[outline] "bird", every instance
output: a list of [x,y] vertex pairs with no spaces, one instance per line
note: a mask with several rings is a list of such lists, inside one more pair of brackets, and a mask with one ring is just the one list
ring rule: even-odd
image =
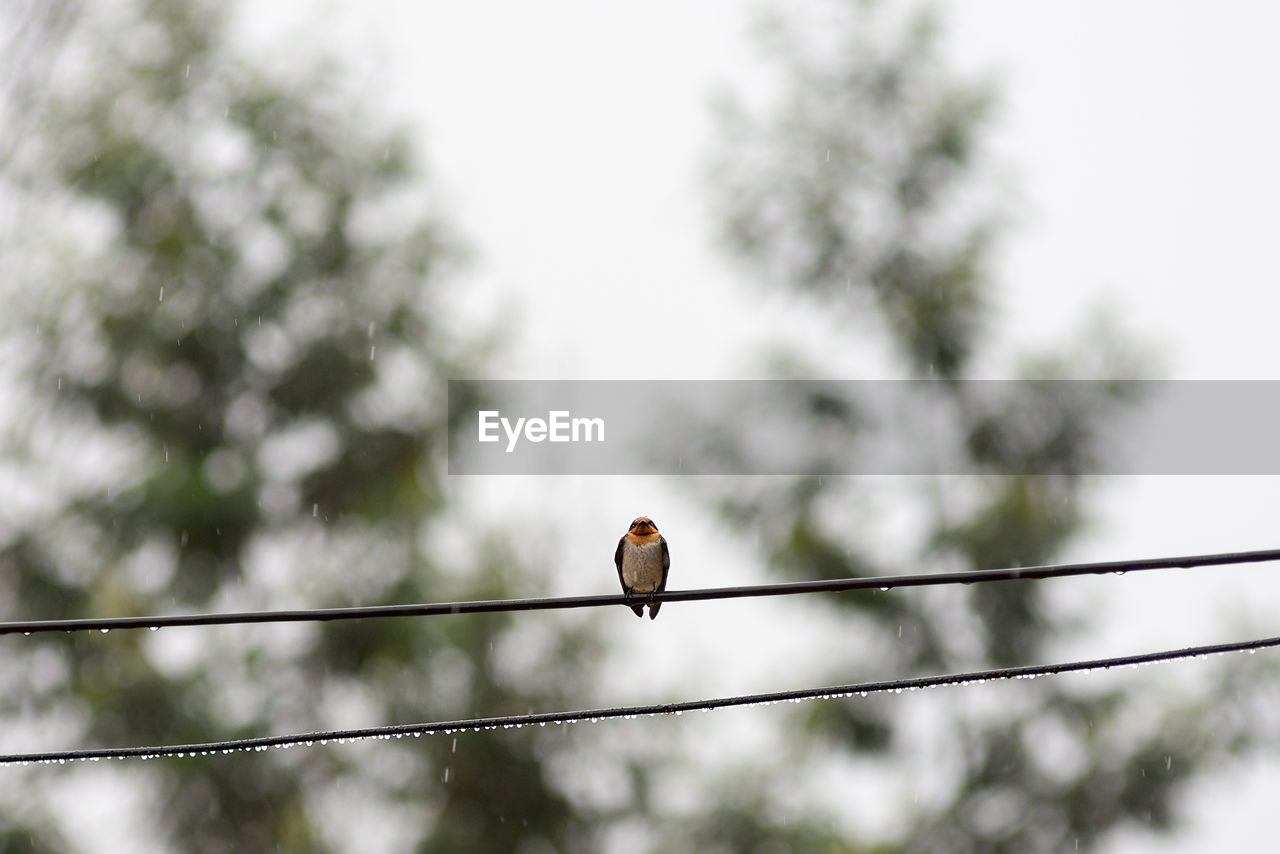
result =
[[[619,541],[615,554],[615,562],[624,594],[629,597],[638,594],[654,594],[665,590],[670,563],[668,544],[653,521],[648,517],[642,516],[635,519]],[[648,605],[650,620],[655,618],[662,603],[649,601]],[[644,603],[630,606],[637,616],[642,618],[644,614]]]

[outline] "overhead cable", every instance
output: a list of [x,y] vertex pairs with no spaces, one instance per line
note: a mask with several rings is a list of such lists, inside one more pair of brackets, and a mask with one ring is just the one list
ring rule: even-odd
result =
[[886,591],[899,588],[1039,579],[1263,562],[1280,560],[1280,549],[1119,561],[1095,562],[998,569],[872,577],[859,577],[670,591],[634,597],[615,594],[411,604],[176,615],[38,620],[0,622],[0,635],[132,629],[287,622],[321,622],[345,620],[564,609],[626,605],[641,601],[659,603],[735,599],[800,594],[877,590]]
[[87,760],[207,756],[244,751],[345,742],[368,739],[386,739],[559,724],[664,715],[680,715],[687,712],[818,699],[836,699],[1011,679],[1024,679],[1075,672],[1096,671],[1228,653],[1251,651],[1280,646],[1280,636],[1253,640],[1215,644],[1116,657],[1059,663],[1010,667],[958,673],[670,703],[516,715],[247,738],[194,744],[81,749],[7,754],[0,754],[0,764],[61,763]]

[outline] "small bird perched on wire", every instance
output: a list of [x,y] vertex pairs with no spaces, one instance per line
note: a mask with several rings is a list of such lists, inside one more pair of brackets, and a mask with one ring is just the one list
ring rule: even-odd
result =
[[[615,553],[615,562],[624,594],[629,597],[638,594],[653,594],[665,590],[670,562],[667,542],[651,519],[643,516],[635,519],[620,540]],[[662,603],[648,602],[650,620],[655,618]],[[644,604],[635,604],[630,606],[638,617],[644,617]]]

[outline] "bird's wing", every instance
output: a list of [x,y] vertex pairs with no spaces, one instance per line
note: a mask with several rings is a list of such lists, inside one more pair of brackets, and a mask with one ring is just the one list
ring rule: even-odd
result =
[[664,537],[659,537],[662,559],[662,577],[660,583],[657,588],[658,593],[665,590],[670,564],[670,556],[667,542]]
[[626,534],[620,539],[615,554],[615,562],[619,579],[625,594],[630,592],[627,587],[622,572],[624,547],[626,538]]

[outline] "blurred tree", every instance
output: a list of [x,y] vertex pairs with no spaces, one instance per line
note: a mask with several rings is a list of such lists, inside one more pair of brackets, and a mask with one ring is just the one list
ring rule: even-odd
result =
[[[849,344],[879,343],[884,374],[910,379],[962,380],[972,377],[993,323],[990,251],[1003,230],[1002,203],[981,145],[994,103],[990,85],[957,76],[944,66],[935,14],[873,0],[790,5],[786,18],[765,18],[761,39],[780,74],[747,97],[729,97],[720,106],[721,137],[714,151],[712,185],[725,245],[751,275],[838,319]],[[726,827],[735,829],[729,850],[867,850],[868,840],[831,833],[831,814],[817,803],[807,817],[769,807],[793,788],[795,775],[777,772],[786,763],[809,762],[810,778],[825,780],[824,762],[847,770],[851,758],[883,777],[873,793],[851,783],[840,799],[873,800],[903,817],[896,829],[868,834],[887,850],[942,852],[1092,851],[1110,832],[1127,825],[1167,830],[1176,818],[1175,795],[1202,768],[1262,737],[1236,691],[1260,665],[1232,660],[1199,685],[1171,691],[1167,679],[1040,680],[1005,690],[960,688],[945,698],[913,696],[913,709],[928,707],[947,728],[928,736],[896,696],[807,706],[803,738],[780,764],[727,780],[719,806],[687,816],[661,850],[714,851]],[[730,481],[712,495],[736,530],[756,530],[773,571],[799,579],[1032,565],[1053,562],[1082,528],[1092,430],[1128,402],[1123,384],[1093,383],[1079,397],[1005,400],[974,384],[943,382],[935,392],[952,413],[973,470],[994,475],[976,478],[881,479],[799,476]],[[1046,584],[989,584],[897,595],[837,595],[813,609],[832,631],[816,681],[829,683],[1045,661],[1083,628],[1081,615],[1047,598]],[[1073,351],[1028,357],[1016,373],[1028,379],[1132,377],[1143,362],[1123,335],[1097,333]],[[830,471],[829,462],[856,453],[868,425],[819,396],[800,402],[798,422],[816,425],[800,471]],[[886,516],[914,520],[915,546],[897,549],[884,538]],[[804,356],[788,355],[785,377],[817,377]],[[733,459],[735,436],[723,435],[715,452]],[[847,418],[844,431],[815,429],[832,418]]]
[[[48,4],[58,26],[40,27],[37,7],[16,9],[9,33],[47,33],[16,54],[3,114],[24,129],[6,137],[2,200],[6,220],[3,303],[4,483],[10,488],[0,515],[0,617],[14,619],[505,597],[539,590],[530,548],[477,528],[450,504],[442,474],[447,424],[443,378],[475,371],[484,347],[451,327],[442,282],[464,256],[416,172],[407,135],[386,130],[361,93],[332,69],[278,70],[236,54],[228,5],[218,0],[128,0],[99,4]],[[262,734],[559,708],[590,679],[597,642],[580,624],[489,615],[465,620],[402,620],[7,639],[0,674],[0,750],[206,741]],[[89,791],[133,805],[137,849],[182,850],[586,850],[592,840],[588,821],[542,771],[564,731],[556,728],[155,762],[7,770],[0,791],[0,851],[65,850],[74,843],[64,791]]]
[[[482,348],[450,328],[445,279],[462,254],[412,164],[406,137],[387,130],[341,75],[308,68],[287,74],[234,52],[226,4],[195,0],[87,4],[27,3],[1,106],[1,335],[0,617],[21,618],[495,597],[542,589],[529,546],[475,529],[451,501],[440,473],[447,431],[441,378],[476,372]],[[807,705],[803,738],[770,760],[742,756],[713,801],[658,820],[643,782],[679,763],[645,735],[601,786],[563,728],[162,761],[8,770],[0,794],[0,852],[67,850],[82,841],[78,797],[120,804],[139,850],[594,850],[613,824],[664,851],[1085,851],[1125,821],[1168,827],[1176,790],[1211,759],[1256,737],[1248,714],[1210,701],[1255,690],[1243,668],[1184,696],[1137,702],[1124,682],[1019,682],[1016,702],[972,689],[915,697],[950,723],[944,735],[924,736],[893,698]],[[939,60],[935,21],[872,2],[850,2],[813,33],[769,30],[785,72],[775,112],[728,106],[718,183],[729,245],[755,272],[848,321],[849,334],[887,343],[904,377],[971,377],[991,316],[987,257],[1003,223],[977,176],[990,92],[949,75]],[[588,690],[600,641],[575,623],[488,617],[8,639],[0,663],[0,750],[174,742],[576,706]],[[840,631],[816,674],[839,682],[879,667],[885,675],[1040,660],[1076,625],[1034,585],[990,585],[934,594],[832,597],[814,611]],[[932,570],[1047,562],[1078,532],[1084,517],[1078,478],[1020,476],[932,482],[912,502],[923,520],[916,564]],[[878,539],[875,484],[843,478],[770,478],[715,496],[729,518],[754,525],[776,571],[796,578],[899,572]],[[956,385],[954,402],[975,464],[992,473],[1087,470],[1086,438],[1100,414],[1124,402],[1102,394],[1012,431],[999,401],[971,399]],[[816,802],[806,815],[778,808],[780,788],[803,789],[812,770],[851,757],[884,777],[879,798],[911,804],[899,833],[861,839]],[[1088,360],[1043,357],[1026,365],[1032,376],[1125,374],[1093,339]],[[836,431],[816,431],[815,461],[849,453]],[[845,416],[815,397],[813,419]]]

